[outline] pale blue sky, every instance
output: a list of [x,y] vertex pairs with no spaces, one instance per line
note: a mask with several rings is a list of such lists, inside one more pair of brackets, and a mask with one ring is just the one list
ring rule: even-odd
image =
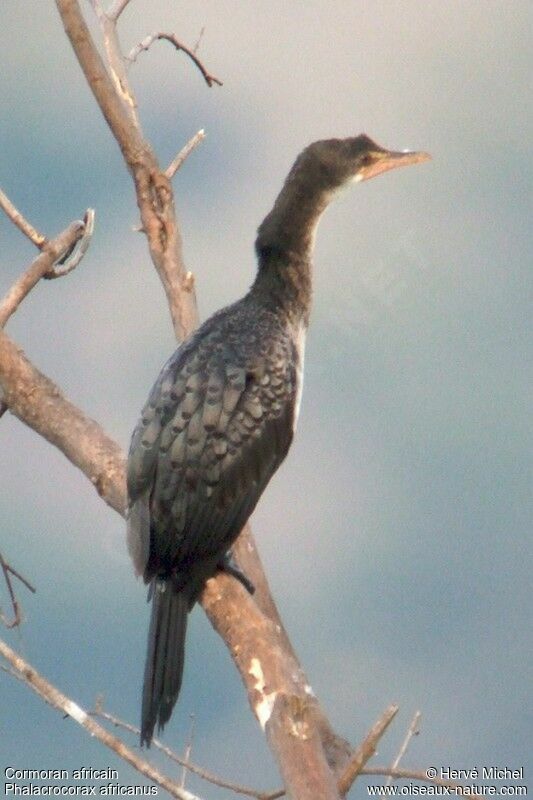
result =
[[[304,396],[297,442],[254,514],[254,528],[276,598],[303,664],[336,729],[356,743],[390,701],[401,704],[400,718],[382,744],[379,763],[392,757],[416,708],[422,711],[422,733],[413,743],[405,765],[522,766],[531,751],[530,418],[526,391],[531,375],[528,294],[531,290],[530,188],[531,107],[528,88],[531,54],[531,6],[526,2],[412,0],[255,2],[133,0],[123,17],[122,39],[127,49],[153,30],[169,30],[193,45],[205,25],[200,55],[225,86],[208,90],[188,61],[161,42],[131,70],[145,128],[164,164],[200,126],[209,136],[174,180],[188,266],[195,271],[202,318],[244,292],[253,278],[253,236],[299,150],[313,139],[366,132],[386,147],[429,150],[432,163],[385,176],[344,194],[322,221],[317,239],[315,304],[307,348]],[[69,278],[37,286],[7,328],[33,361],[125,447],[149,387],[174,345],[163,295],[139,234],[131,232],[138,219],[129,178],[62,31],[54,2],[3,3],[0,12],[0,185],[36,225],[51,236],[92,205],[98,214],[94,242],[82,265]],[[50,680],[86,708],[101,691],[112,711],[136,723],[149,611],[126,554],[123,521],[101,503],[88,482],[57,452],[7,414],[0,420],[1,551],[39,587],[36,597],[22,597],[27,623],[5,637]],[[164,741],[180,750],[193,712],[196,716],[195,759],[214,771],[264,788],[277,786],[276,770],[224,646],[197,609],[190,627],[183,692]],[[132,772],[11,679],[1,673],[0,760],[19,767],[117,766],[122,783],[138,782]],[[0,293],[8,287],[34,255],[17,230],[0,218]],[[193,782],[191,786],[208,799],[230,796]]]

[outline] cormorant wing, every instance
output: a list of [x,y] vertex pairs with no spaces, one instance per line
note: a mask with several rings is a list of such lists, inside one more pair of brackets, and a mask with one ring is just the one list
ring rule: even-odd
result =
[[279,352],[280,347],[290,347],[290,343],[276,342],[274,352],[249,356],[216,328],[181,347],[165,366],[150,395],[132,439],[128,464],[128,489],[130,506],[128,540],[136,568],[148,580],[156,574],[183,573],[184,579],[191,565],[220,559],[246,523],[266,485],[287,453],[292,437],[292,423],[296,390],[296,377],[292,359]]

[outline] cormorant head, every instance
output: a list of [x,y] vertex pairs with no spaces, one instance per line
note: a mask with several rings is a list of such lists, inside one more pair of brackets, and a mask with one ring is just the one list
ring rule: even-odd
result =
[[423,162],[430,159],[429,154],[423,152],[401,151],[390,151],[380,146],[366,135],[362,134],[353,138],[323,140],[312,143],[300,154],[293,168],[291,177],[303,178],[308,185],[312,183],[318,190],[333,191],[352,181],[358,182],[363,181],[395,168]]
[[303,150],[296,160],[272,209],[259,227],[255,248],[262,259],[273,253],[289,252],[310,255],[313,247],[316,228],[321,215],[338,190],[349,183],[363,181],[397,167],[420,163],[431,159],[426,152],[390,151],[378,145],[363,133],[357,137],[316,141]]

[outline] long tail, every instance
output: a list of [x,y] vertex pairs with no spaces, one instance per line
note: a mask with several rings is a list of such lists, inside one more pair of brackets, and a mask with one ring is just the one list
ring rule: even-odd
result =
[[141,733],[141,745],[150,746],[156,722],[160,731],[170,718],[181,687],[184,659],[184,649],[189,603],[187,593],[175,589],[170,580],[156,579],[152,585],[152,606],[143,689]]

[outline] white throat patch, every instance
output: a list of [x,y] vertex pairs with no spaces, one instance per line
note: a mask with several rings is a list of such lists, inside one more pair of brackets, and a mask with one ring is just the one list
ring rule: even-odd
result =
[[298,361],[296,371],[296,394],[292,428],[294,433],[296,430],[300,409],[303,389],[303,381],[304,377],[303,373],[304,367],[305,348],[306,326],[302,323],[301,323],[297,333],[296,346]]

